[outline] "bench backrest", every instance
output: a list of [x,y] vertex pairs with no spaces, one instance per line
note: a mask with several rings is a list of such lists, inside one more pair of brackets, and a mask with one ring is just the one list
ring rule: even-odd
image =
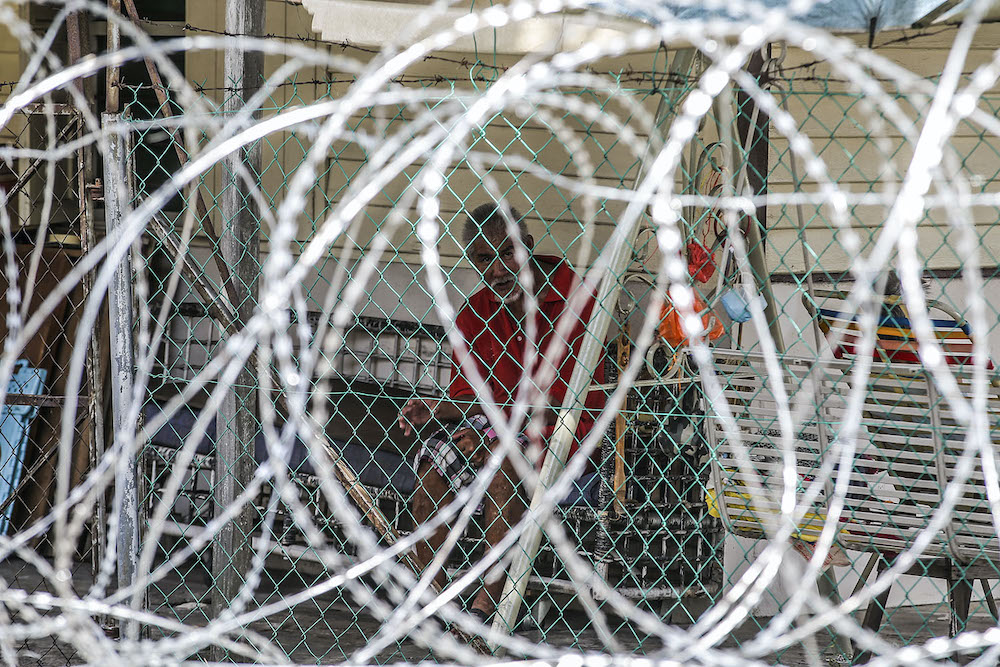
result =
[[[821,331],[831,342],[836,341],[835,353],[838,358],[852,358],[861,337],[861,329],[857,316],[845,312],[847,293],[830,290],[815,290],[811,295],[803,294],[803,302]],[[909,366],[920,366],[918,341],[912,329],[912,324],[898,297],[888,297],[885,303],[876,329],[873,356],[876,360],[891,364],[897,370]],[[969,326],[959,314],[942,302],[929,299],[927,303],[935,336],[949,364],[961,366],[972,363],[973,343]]]
[[[843,546],[864,551],[898,552],[910,546],[931,521],[947,482],[955,477],[956,464],[963,449],[968,429],[957,421],[934,385],[920,369],[900,373],[896,364],[874,362],[866,383],[853,462],[837,539]],[[777,517],[782,481],[782,429],[776,395],[761,355],[735,350],[716,350],[715,361],[725,403],[735,421],[742,446],[728,435],[719,416],[721,406],[708,405],[707,435],[712,449],[713,485],[708,503],[730,531],[763,537],[765,519]],[[779,358],[783,390],[798,421],[792,425],[791,441],[794,452],[798,503],[803,504],[807,490],[819,478],[818,493],[796,525],[795,536],[809,541],[817,539],[827,517],[846,431],[847,404],[855,361],[835,360],[813,370],[814,360],[785,356]],[[948,556],[964,562],[1000,554],[985,494],[981,462],[977,460],[971,478],[964,484],[958,504],[923,553],[928,556]],[[956,367],[955,375],[964,393],[972,395],[969,373]],[[1000,413],[1000,400],[990,386],[991,424]],[[754,479],[761,483],[763,496],[751,492]],[[832,474],[821,474],[824,467]]]

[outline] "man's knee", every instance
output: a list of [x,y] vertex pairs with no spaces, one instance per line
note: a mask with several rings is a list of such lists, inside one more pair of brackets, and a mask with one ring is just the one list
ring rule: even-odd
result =
[[485,518],[489,527],[495,525],[508,527],[518,519],[525,508],[522,486],[513,464],[506,458],[488,487],[484,504]]
[[422,522],[431,516],[445,499],[448,492],[448,485],[438,472],[432,467],[428,461],[424,460],[418,466],[412,500],[414,517],[418,522]]
[[490,492],[494,491],[512,494],[520,488],[520,478],[509,456],[504,458],[499,468],[488,486]]

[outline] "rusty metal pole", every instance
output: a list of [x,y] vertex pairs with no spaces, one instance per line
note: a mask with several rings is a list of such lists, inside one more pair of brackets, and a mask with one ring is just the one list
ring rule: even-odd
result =
[[[104,372],[101,355],[103,328],[99,319],[90,335],[86,364],[89,425],[89,465],[92,471],[104,455],[105,447],[104,402]],[[77,187],[79,199],[79,211],[81,247],[84,254],[91,252],[96,243],[94,219],[94,204],[90,189],[95,177],[95,163],[92,147],[81,147],[77,153]],[[78,10],[67,18],[67,33],[69,48],[69,62],[73,65],[92,53],[90,13]],[[107,508],[102,500],[96,503],[91,538],[91,556],[92,574],[96,576],[106,540]],[[92,76],[77,81],[76,85],[86,100],[93,104],[95,96],[95,82]],[[84,303],[91,299],[96,271],[92,269],[84,275],[82,281]],[[86,131],[82,116],[78,115],[78,140],[83,141]]]
[[[111,346],[111,377],[114,449],[119,449],[115,478],[114,508],[117,519],[117,580],[119,589],[129,588],[135,583],[138,554],[138,508],[137,467],[134,448],[118,444],[135,438],[135,422],[128,419],[129,408],[134,380],[132,277],[130,257],[128,252],[116,268],[109,291],[109,330]],[[109,132],[104,164],[106,236],[114,240],[120,236],[128,200],[127,196],[125,143],[118,129]],[[123,624],[123,635],[133,639],[137,638],[138,625],[132,621]],[[114,126],[120,124],[120,114],[104,114],[102,120],[105,127]]]
[[[132,274],[130,259],[127,253],[116,269],[109,291],[109,332],[111,348],[111,378],[113,430],[112,442],[116,445],[120,438],[135,438],[135,424],[127,419],[134,378]],[[116,555],[117,559],[117,582],[119,589],[129,588],[135,583],[139,541],[137,469],[134,450],[130,447],[121,452],[116,468],[113,508],[117,523]],[[128,204],[125,141],[116,127],[107,135],[107,152],[104,157],[105,223],[107,236],[113,238],[119,234]],[[120,70],[116,65],[107,70],[106,112],[102,116],[102,127],[118,126],[121,120],[119,94]],[[108,21],[107,50],[112,52],[120,48],[120,31],[115,21]],[[126,620],[121,627],[123,637],[138,639],[138,623]],[[119,0],[108,0],[109,10],[119,12]]]
[[[241,169],[252,175],[260,174],[260,144],[245,147],[226,158],[224,176],[225,189],[222,195],[222,232],[220,236],[223,258],[229,269],[235,317],[233,330],[240,332],[256,307],[259,289],[259,251],[260,217],[249,186],[239,175]],[[241,372],[225,399],[217,417],[216,468],[214,495],[216,514],[231,506],[249,482],[254,462],[254,445],[259,428],[257,417],[257,376],[252,364],[248,364]],[[245,49],[239,36],[260,36],[264,32],[265,0],[226,0],[226,33],[233,36],[225,52],[224,77],[227,88],[223,111],[230,116],[239,111],[260,86],[263,72],[263,53]],[[213,545],[212,573],[215,590],[213,594],[213,612],[216,617],[231,604],[243,584],[252,553],[252,507],[247,507],[222,528]]]
[[[106,79],[106,102],[105,111],[110,114],[114,114],[120,112],[120,67],[116,65],[107,68]],[[121,46],[120,28],[117,22],[109,20],[107,30],[107,49],[109,53],[119,50]],[[121,0],[108,0],[108,8],[111,13],[120,15],[121,9]]]
[[[736,118],[737,136],[741,146],[746,148],[746,175],[751,195],[761,195],[767,192],[769,142],[768,137],[770,122],[768,116],[759,110],[755,111],[755,104],[751,96],[744,89],[736,89]],[[779,317],[779,312],[773,293],[770,272],[767,265],[766,252],[767,213],[766,206],[760,205],[753,216],[747,216],[743,222],[745,231],[748,259],[757,284],[757,291],[766,298],[765,314],[772,337],[778,350],[783,351],[784,346]],[[756,50],[748,61],[746,69],[762,86],[766,85],[767,73],[763,71],[765,53]],[[770,45],[766,45],[767,55],[770,56]]]

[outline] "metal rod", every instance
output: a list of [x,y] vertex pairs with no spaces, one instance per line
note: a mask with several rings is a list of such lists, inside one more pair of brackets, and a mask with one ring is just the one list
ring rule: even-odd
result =
[[[761,111],[748,93],[742,89],[736,89],[737,108],[736,118],[738,142],[736,155],[740,155],[750,196],[767,193],[768,157],[769,144],[766,140],[770,124],[768,116]],[[760,205],[753,216],[746,216],[746,241],[748,261],[753,272],[759,293],[765,297],[765,314],[776,349],[780,352],[785,350],[779,317],[780,313],[775,300],[767,263],[764,235],[766,231],[766,206]],[[764,58],[762,52],[756,51],[749,59],[746,69],[763,87],[766,83],[763,70]],[[766,48],[770,54],[770,44]]]
[[[86,55],[91,55],[93,51],[91,39],[91,18],[89,13],[85,11],[76,11],[68,16],[66,24],[70,65],[78,62]],[[93,75],[76,79],[75,84],[78,90],[83,94],[85,99],[92,102],[95,97],[95,84]]]
[[[17,405],[47,407],[60,407],[65,404],[66,396],[7,393],[3,405]],[[84,401],[88,399],[88,395],[79,395],[78,400]]]
[[[106,74],[106,104],[105,111],[110,114],[117,114],[120,110],[120,66],[116,64],[108,66]],[[114,53],[120,49],[121,41],[120,28],[118,22],[109,18],[107,29],[107,52]],[[112,15],[121,13],[121,0],[108,0],[107,5]]]
[[[872,552],[869,556],[868,560],[854,587],[851,597],[856,595],[867,585],[867,581],[879,558],[880,557],[878,552]],[[854,616],[858,616],[858,612],[855,612]]]
[[[605,340],[612,316],[612,309],[598,306],[594,310],[586,330],[555,430],[539,475],[539,480],[530,505],[530,516],[536,516],[545,494],[561,472],[575,434],[588,388],[593,381],[594,370],[603,357]],[[528,581],[528,576],[540,546],[542,530],[540,522],[534,521],[527,524],[515,549],[504,590],[495,615],[493,629],[497,633],[511,633],[518,615]],[[597,296],[596,304],[615,304],[623,287],[627,267],[632,258],[632,250],[640,225],[635,225],[626,238],[620,238],[616,229],[609,242],[613,249],[607,270],[601,282]],[[676,53],[672,69],[688,73],[694,56],[694,49],[681,49]],[[675,107],[665,94],[661,94],[655,120],[658,129],[663,120]],[[635,181],[641,180],[641,171]]]
[[[111,345],[111,381],[113,422],[115,447],[134,438],[136,424],[128,419],[129,407],[134,379],[132,274],[130,256],[126,253],[120,264],[116,267],[109,290],[109,329]],[[116,466],[114,507],[118,520],[118,530],[116,543],[118,585],[120,589],[131,587],[135,583],[138,552],[138,506],[136,461],[134,447],[123,447]],[[108,148],[104,160],[105,204],[107,237],[116,243],[122,240],[122,225],[127,204],[125,154],[123,137],[117,130],[108,133]],[[138,625],[133,621],[125,621],[122,635],[133,639],[138,637]],[[106,127],[120,124],[120,116],[116,114],[103,114],[102,123]]]
[[[820,594],[828,599],[833,606],[839,605],[842,602],[836,582],[836,575],[832,568],[828,569],[820,572],[816,582],[817,588]],[[839,651],[842,656],[849,659],[853,656],[853,647],[850,638],[837,630],[834,626],[828,629],[832,636],[832,641]]]
[[[104,454],[104,423],[102,343],[102,328],[99,318],[90,334],[86,362],[88,395],[78,397],[86,400],[88,411],[88,469],[93,471]],[[89,192],[89,186],[95,181],[93,150],[92,146],[83,146],[77,152],[77,186],[79,202],[79,222],[81,253],[85,256],[95,246],[93,198]],[[70,63],[74,64],[93,53],[90,13],[78,10],[67,18]],[[107,511],[106,495],[102,494],[95,506],[90,537],[91,547],[90,551],[92,574],[96,578],[106,542]],[[76,82],[84,99],[92,102],[95,98],[95,81],[92,75]],[[96,270],[91,269],[81,279],[84,304],[90,301]],[[82,142],[86,129],[79,111],[75,115],[78,132],[77,139]],[[101,620],[102,625],[107,626],[108,619],[105,615]]]
[[[222,219],[221,250],[224,262],[230,267],[229,294],[235,294],[233,309],[235,330],[240,331],[252,315],[258,301],[259,287],[260,215],[248,182],[239,176],[240,172],[259,175],[261,162],[260,144],[251,144],[226,157],[224,163],[225,188],[221,198]],[[254,365],[248,363],[240,372],[224,399],[217,417],[217,431],[214,498],[216,517],[230,508],[249,483],[254,462],[254,447],[259,428],[257,421],[257,378]],[[265,0],[226,0],[226,33],[232,35],[224,55],[224,79],[233,89],[224,103],[224,112],[229,116],[236,114],[259,87],[263,71],[263,54],[258,50],[246,50],[239,37],[263,35]],[[252,558],[251,534],[253,530],[252,506],[245,506],[233,519],[221,528],[212,548],[213,614],[216,618],[235,600],[242,586]],[[223,659],[226,655],[223,649],[214,647],[215,659]]]
[[[614,509],[616,514],[623,514],[626,493],[625,482],[626,475],[624,455],[627,426],[625,416],[625,411],[619,411],[615,421],[615,446],[613,487],[615,499]],[[618,340],[617,349],[617,368],[619,376],[628,365],[630,357],[630,346],[631,342],[629,321],[627,319],[623,324]]]

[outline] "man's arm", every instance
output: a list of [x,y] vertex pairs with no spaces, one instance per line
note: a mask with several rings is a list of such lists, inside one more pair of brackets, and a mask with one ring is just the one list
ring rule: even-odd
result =
[[[451,379],[444,398],[415,398],[408,401],[401,411],[399,418],[399,425],[405,435],[420,431],[433,422],[438,424],[459,422],[465,418],[480,414],[484,412],[476,397],[476,392],[463,374],[460,361],[453,350],[452,357]],[[475,321],[475,317],[469,318],[470,311],[467,307],[461,311],[456,319],[456,325],[466,340],[475,341],[477,337],[475,327],[470,321]]]
[[464,418],[483,413],[482,406],[477,402],[446,398],[414,398],[409,400],[400,412],[398,423],[403,432],[407,436],[420,431],[428,424],[433,423],[437,424],[460,421]]

